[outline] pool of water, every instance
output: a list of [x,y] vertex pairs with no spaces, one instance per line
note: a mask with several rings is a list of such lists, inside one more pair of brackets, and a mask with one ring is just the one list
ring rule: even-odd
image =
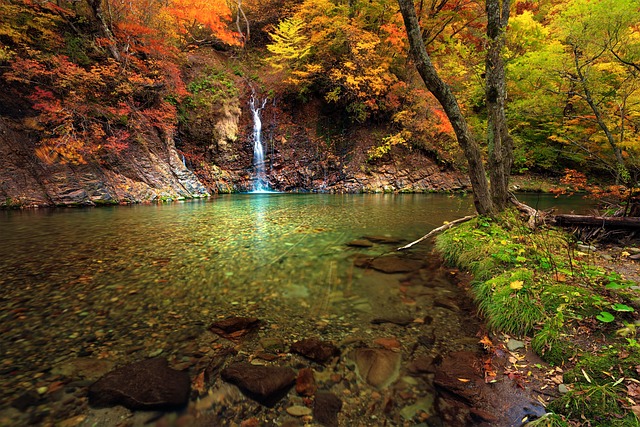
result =
[[[192,330],[227,316],[256,316],[268,322],[273,330],[285,330],[289,341],[303,338],[316,328],[328,328],[327,336],[338,340],[355,331],[366,329],[371,317],[383,313],[390,297],[399,298],[397,290],[392,292],[383,277],[353,266],[355,257],[364,255],[374,257],[394,252],[400,244],[376,244],[369,248],[354,248],[346,244],[364,236],[383,236],[409,243],[446,221],[473,213],[471,197],[420,194],[410,195],[245,194],[215,197],[209,200],[167,204],[126,206],[85,209],[0,211],[0,384],[7,403],[23,390],[36,389],[48,377],[56,378],[56,368],[70,358],[89,356],[118,363],[158,355],[182,357],[188,352],[178,349],[193,335]],[[557,200],[533,195],[523,200],[545,208]],[[443,319],[443,323],[464,329],[465,325]],[[585,206],[580,199],[569,211]],[[426,243],[412,250],[428,250]]]

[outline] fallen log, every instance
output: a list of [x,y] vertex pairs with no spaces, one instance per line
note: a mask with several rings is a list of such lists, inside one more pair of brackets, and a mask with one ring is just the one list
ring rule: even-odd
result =
[[563,226],[584,226],[605,228],[614,229],[627,229],[640,230],[640,217],[611,217],[593,216],[577,215],[561,214],[554,217],[556,225]]

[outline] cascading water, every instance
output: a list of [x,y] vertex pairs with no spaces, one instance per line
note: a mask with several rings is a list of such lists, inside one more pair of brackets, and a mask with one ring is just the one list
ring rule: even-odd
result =
[[256,176],[254,181],[253,188],[253,193],[269,192],[269,187],[266,178],[264,159],[264,152],[261,139],[261,132],[262,124],[260,116],[261,111],[266,106],[267,99],[265,98],[259,107],[255,95],[252,95],[249,103],[253,116],[254,123],[253,128],[253,135],[254,153],[253,164]]

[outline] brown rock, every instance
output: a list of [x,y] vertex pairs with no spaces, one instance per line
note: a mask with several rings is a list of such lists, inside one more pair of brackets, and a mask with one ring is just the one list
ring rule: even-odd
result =
[[313,371],[311,368],[304,368],[299,370],[298,375],[296,380],[296,384],[295,388],[297,393],[302,396],[313,396],[317,389]]
[[385,349],[361,348],[354,351],[354,360],[356,364],[356,372],[361,379],[370,385],[382,390],[397,379],[399,373],[401,358],[400,353]]
[[370,241],[365,239],[357,239],[359,240],[354,240],[347,243],[346,244],[347,246],[354,247],[359,247],[363,248],[372,247],[373,245],[374,244]]
[[291,347],[290,351],[299,354],[316,362],[324,365],[334,357],[339,355],[339,349],[332,343],[323,341],[317,338],[308,338],[294,343]]
[[395,324],[401,326],[406,326],[413,323],[414,319],[409,316],[391,316],[389,317],[385,317],[375,318],[371,320],[371,323],[376,324],[390,323]]
[[466,351],[452,352],[444,358],[434,377],[434,384],[439,387],[458,397],[461,400],[466,403],[472,404],[479,399],[483,398],[483,392],[485,387],[484,381],[477,367],[481,366],[477,355],[471,352]]
[[401,344],[396,338],[392,337],[383,337],[373,340],[374,344],[379,345],[385,348],[390,350],[397,349],[401,348]]
[[266,406],[272,406],[285,396],[291,386],[295,383],[296,377],[296,373],[292,369],[287,367],[267,366],[258,366],[247,363],[236,363],[224,369],[221,373],[222,379],[238,386],[243,392],[247,396]]
[[170,368],[166,359],[160,358],[155,358],[123,366],[107,374],[89,387],[89,403],[95,406],[108,406],[121,405],[131,409],[173,409],[187,404],[190,391],[190,380],[188,374]]
[[334,394],[329,392],[319,391],[315,396],[313,411],[313,415],[316,421],[321,424],[328,427],[338,427],[338,414],[342,408],[342,401]]
[[371,267],[376,270],[387,274],[400,273],[404,273],[418,270],[422,267],[423,263],[417,260],[408,259],[396,256],[386,256],[374,259],[371,263]]
[[430,356],[425,356],[423,357],[419,357],[414,360],[408,364],[407,369],[411,374],[416,375],[427,373],[435,373],[434,358]]
[[260,320],[253,317],[232,317],[212,323],[209,329],[218,335],[231,340],[236,340],[258,328],[260,324]]

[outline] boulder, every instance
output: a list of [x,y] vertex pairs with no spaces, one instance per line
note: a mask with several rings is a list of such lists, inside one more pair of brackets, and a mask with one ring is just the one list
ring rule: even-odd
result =
[[321,364],[324,364],[328,362],[334,357],[339,355],[339,349],[332,343],[323,341],[317,338],[309,338],[295,342],[291,347],[290,351],[301,355],[311,360]]
[[313,412],[313,416],[317,422],[327,427],[338,427],[338,414],[342,408],[342,402],[335,394],[324,391],[320,391],[315,394]]
[[295,382],[297,375],[291,368],[286,367],[253,365],[249,363],[241,362],[233,364],[222,371],[221,376],[223,380],[238,386],[245,395],[263,405],[271,407],[284,397]]
[[91,405],[99,407],[121,405],[134,410],[174,409],[182,407],[187,404],[190,392],[190,379],[187,373],[175,370],[170,368],[166,359],[162,358],[154,358],[123,366],[108,373],[89,387],[89,401]]
[[398,378],[401,360],[401,354],[395,351],[385,349],[371,348],[361,348],[354,350],[353,357],[356,367],[356,372],[361,379],[368,384],[379,389],[385,388]]

